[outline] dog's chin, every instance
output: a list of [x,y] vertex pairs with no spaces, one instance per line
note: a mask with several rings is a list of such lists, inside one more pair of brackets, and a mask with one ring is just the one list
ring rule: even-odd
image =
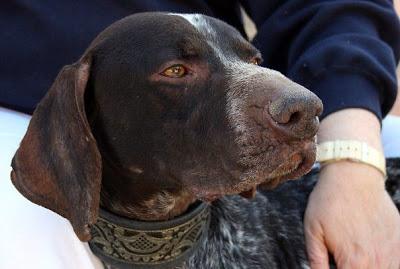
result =
[[282,163],[278,166],[271,172],[266,171],[262,169],[255,169],[252,176],[261,180],[256,179],[257,182],[262,181],[256,185],[257,187],[261,187],[265,189],[272,189],[276,187],[280,184],[288,180],[298,179],[299,178],[310,171],[312,167],[315,162],[316,156],[316,145],[314,141],[307,141],[302,144],[301,150],[292,153],[287,156]]
[[220,198],[226,195],[233,195],[238,194],[249,199],[254,198],[257,188],[260,187],[264,189],[271,189],[288,180],[299,178],[311,170],[316,158],[316,146],[314,141],[309,141],[304,143],[300,150],[293,152],[287,157],[282,158],[283,162],[275,168],[261,165],[252,167],[241,173],[235,180],[236,184],[228,184],[222,188],[220,188],[209,190],[202,190],[201,193],[197,193],[198,199],[208,202],[211,202]]
[[290,159],[294,161],[290,164],[286,163],[276,169],[268,179],[264,182],[260,184],[260,187],[266,189],[272,189],[276,187],[280,184],[289,180],[297,179],[310,171],[315,161],[315,154],[309,153],[311,154],[303,155],[297,154],[292,156]]

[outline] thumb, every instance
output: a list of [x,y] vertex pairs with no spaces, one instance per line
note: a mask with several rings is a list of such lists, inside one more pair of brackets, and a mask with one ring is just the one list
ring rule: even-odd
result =
[[315,233],[315,231],[312,231],[308,229],[305,230],[305,235],[306,247],[311,269],[329,269],[329,260],[327,247],[326,247],[324,242],[322,233]]

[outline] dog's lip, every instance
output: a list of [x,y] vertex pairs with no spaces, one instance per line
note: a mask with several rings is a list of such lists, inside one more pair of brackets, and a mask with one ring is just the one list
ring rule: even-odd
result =
[[310,171],[312,167],[315,162],[316,156],[316,145],[314,141],[310,141],[305,143],[304,142],[303,150],[299,152],[292,154],[290,159],[293,158],[299,158],[295,165],[292,168],[285,172],[272,177],[266,180],[263,184],[259,184],[268,189],[271,189],[275,187],[280,183],[286,180],[291,180],[299,178]]
[[[208,203],[212,202],[226,195],[234,195],[239,194],[246,198],[253,198],[252,191],[254,189],[261,185],[269,189],[273,188],[284,181],[298,178],[310,171],[315,161],[316,144],[314,140],[304,141],[300,150],[293,153],[287,158],[288,162],[283,163],[262,180],[254,181],[239,187],[237,185],[231,186],[230,191],[208,190],[203,190],[200,196],[198,192],[197,198]],[[236,178],[238,171],[234,173],[230,173],[230,175]],[[281,172],[278,170],[284,170]],[[290,164],[294,163],[294,165]]]
[[304,158],[302,154],[300,153],[293,153],[288,159],[287,157],[288,161],[283,163],[274,170],[271,174],[271,178],[280,178],[291,174],[297,171],[303,164]]
[[290,173],[289,173],[285,176],[289,179],[294,179],[300,177],[310,171],[316,159],[316,143],[313,141],[304,144],[303,151],[300,153],[302,157],[302,161],[298,164],[296,169],[295,169]]
[[255,191],[259,185],[266,186],[267,189],[271,189],[279,185],[283,181],[287,179],[293,179],[302,175],[306,173],[309,169],[308,170],[310,160],[306,158],[301,157],[301,161],[300,161],[292,168],[288,172],[277,175],[270,178],[266,178],[261,182],[250,183],[244,187],[241,191],[237,189],[232,193],[228,191],[227,192],[209,191],[204,191],[201,196],[198,196],[198,199],[203,201],[209,203],[221,198],[226,195],[239,195],[247,199],[251,199],[255,197]]
[[224,196],[223,194],[215,193],[213,194],[205,195],[204,197],[198,198],[201,200],[205,202],[210,203],[223,197]]

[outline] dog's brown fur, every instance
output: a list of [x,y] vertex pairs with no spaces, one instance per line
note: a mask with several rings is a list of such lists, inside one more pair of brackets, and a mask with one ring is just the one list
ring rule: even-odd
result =
[[[277,72],[251,64],[260,54],[231,27],[212,18],[200,17],[215,28],[216,35],[192,24],[180,16],[157,13],[133,15],[114,24],[99,35],[78,62],[63,69],[33,115],[27,132],[13,160],[12,180],[19,191],[29,199],[54,211],[70,220],[78,237],[85,241],[90,238],[88,226],[96,222],[99,204],[117,214],[136,219],[149,220],[167,219],[183,213],[190,204],[198,199],[212,201],[224,195],[244,192],[244,196],[253,197],[255,187],[261,183],[272,186],[289,178],[294,178],[308,171],[314,160],[315,149],[314,138],[318,124],[316,118],[323,107],[317,97],[299,85],[292,82]],[[172,78],[162,75],[163,70],[174,64],[182,64],[190,71],[182,78]],[[222,34],[224,41],[218,40]]]

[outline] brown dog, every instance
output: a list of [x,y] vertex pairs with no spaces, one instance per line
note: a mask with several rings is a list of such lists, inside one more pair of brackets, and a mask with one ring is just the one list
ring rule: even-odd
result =
[[253,196],[256,186],[262,183],[271,187],[285,180],[298,177],[310,170],[315,158],[315,136],[322,104],[314,94],[275,71],[257,65],[261,60],[260,53],[235,30],[223,22],[206,16],[157,13],[143,13],[128,17],[110,26],[96,38],[78,62],[63,68],[46,96],[37,107],[25,136],[13,160],[12,180],[17,189],[30,200],[54,211],[70,220],[75,232],[81,240],[86,241],[90,238],[89,226],[97,221],[99,206],[120,216],[147,221],[166,220],[182,214],[197,200],[212,201],[224,195],[241,193],[245,197]]

